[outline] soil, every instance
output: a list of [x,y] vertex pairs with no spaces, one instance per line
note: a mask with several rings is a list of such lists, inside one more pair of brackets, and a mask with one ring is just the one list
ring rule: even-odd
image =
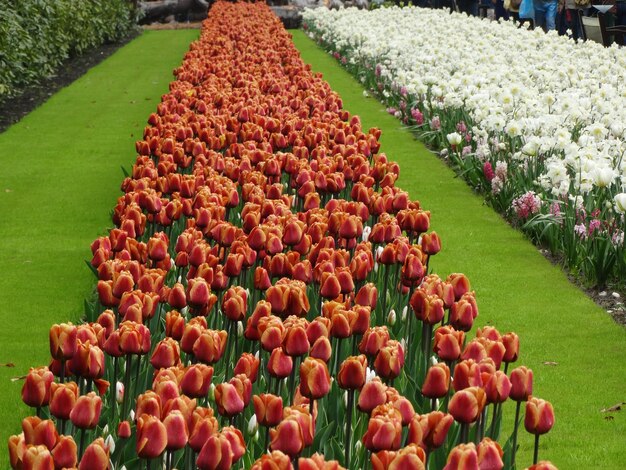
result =
[[[45,80],[39,84],[25,90],[19,95],[13,98],[0,101],[0,133],[19,121],[27,114],[45,102],[51,96],[64,87],[70,84],[93,67],[111,55],[118,49],[136,37],[138,32],[117,43],[106,44],[87,52],[80,56],[71,58],[64,62],[56,75]],[[610,315],[616,323],[626,326],[626,293],[623,289],[599,288],[589,288],[582,285],[579,280],[570,275],[570,281],[586,293],[590,298]],[[201,23],[184,23],[171,22],[167,23],[156,23],[144,26],[144,29],[169,29],[200,28]],[[560,265],[558,257],[552,256],[548,250],[539,249],[541,253],[554,264]]]

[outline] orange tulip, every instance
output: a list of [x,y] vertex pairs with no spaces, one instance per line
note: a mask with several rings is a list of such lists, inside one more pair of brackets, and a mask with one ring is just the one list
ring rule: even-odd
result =
[[245,406],[243,398],[239,393],[235,386],[229,383],[221,383],[216,386],[215,391],[215,399],[218,411],[221,415],[229,417],[234,416],[242,412]]
[[51,327],[49,335],[50,351],[52,357],[59,360],[68,359],[72,357],[75,353],[77,348],[77,327],[70,323],[63,323],[61,324],[55,324]]
[[447,463],[443,470],[479,470],[478,460],[478,456],[476,451],[476,447],[474,443],[470,443],[468,444],[460,444],[452,449],[452,450],[448,456]]
[[277,427],[270,430],[270,436],[271,440],[270,447],[272,451],[278,450],[284,453],[293,459],[295,457],[304,449],[304,442],[302,430],[300,425],[296,418],[292,417],[293,418],[288,418],[280,422]]
[[449,404],[449,411],[456,421],[466,424],[476,421],[479,417],[486,403],[486,396],[484,390],[478,387],[470,387],[456,392],[452,397]]
[[280,451],[276,450],[268,454],[265,454],[255,461],[250,470],[293,470],[293,466],[289,457],[289,456]]
[[167,368],[175,366],[180,363],[180,348],[178,342],[172,338],[166,337],[155,346],[150,362],[155,369]]
[[136,451],[139,457],[148,459],[155,458],[161,455],[166,448],[168,441],[167,429],[163,423],[156,417],[143,414],[137,420],[137,430]]
[[366,376],[367,360],[364,354],[357,356],[353,356],[346,358],[342,364],[337,375],[338,386],[345,389],[353,390],[358,389],[360,391],[365,384]]
[[480,469],[489,469],[500,470],[504,468],[504,464],[502,459],[503,455],[503,451],[499,443],[488,438],[484,438],[477,446],[478,464]]
[[532,370],[524,366],[520,366],[511,371],[510,379],[511,383],[510,398],[516,401],[526,401],[531,394],[532,396],[533,386],[533,374]]
[[42,420],[34,415],[23,419],[22,424],[22,428],[24,435],[25,442],[27,446],[33,445],[37,446],[42,445],[49,449],[53,449],[57,442],[59,437],[58,433],[52,420]]
[[345,468],[339,465],[338,461],[334,460],[326,461],[323,455],[316,453],[307,458],[301,457],[298,460],[298,468],[302,470],[345,470]]
[[366,448],[372,452],[384,450],[396,450],[400,448],[402,435],[402,418],[399,411],[389,404],[380,405],[374,409],[368,423],[367,429],[363,437],[363,443]]
[[67,436],[61,435],[58,441],[51,453],[56,468],[72,468],[76,467],[78,461],[77,450],[77,446],[74,440],[71,436]]
[[381,377],[388,379],[393,379],[399,375],[404,364],[404,351],[400,343],[394,340],[389,340],[385,346],[379,351],[374,362],[374,368]]
[[428,369],[426,377],[421,390],[423,395],[429,398],[441,398],[447,395],[450,382],[450,368],[444,363],[438,363]]
[[555,420],[553,408],[550,402],[534,397],[529,397],[526,406],[526,410],[524,424],[527,431],[532,434],[539,435],[549,432],[553,426]]
[[27,447],[24,437],[24,433],[19,435],[14,435],[10,436],[8,442],[9,462],[12,469],[19,469],[23,468],[23,464],[24,454],[26,453]]
[[39,445],[28,446],[23,457],[23,470],[54,470],[54,462],[50,451],[45,446]]
[[74,382],[68,382],[63,384],[53,383],[51,385],[51,396],[49,406],[50,414],[60,420],[66,420],[70,418],[70,414],[75,404],[78,397],[78,385]]
[[254,395],[253,398],[255,413],[258,423],[263,426],[276,426],[282,420],[283,414],[283,403],[282,398],[271,394],[262,394],[258,395]]
[[330,389],[330,375],[326,364],[323,360],[307,357],[300,366],[300,390],[303,395],[311,399],[319,399],[326,395]]
[[22,399],[26,405],[33,407],[39,407],[46,406],[50,403],[51,390],[51,386],[54,381],[54,374],[46,367],[40,367],[38,368],[31,368],[24,382],[21,393]]
[[166,450],[179,450],[186,446],[188,441],[189,433],[185,417],[181,411],[177,410],[173,410],[166,415],[163,421],[167,434],[167,443]]
[[425,470],[425,453],[422,448],[415,444],[410,444],[398,451],[381,451],[371,455],[372,470],[391,470],[405,468],[415,470]]
[[90,392],[89,394],[78,397],[78,398],[70,414],[70,419],[75,426],[82,429],[94,429],[98,424],[102,407],[102,399],[94,392]]
[[210,387],[214,371],[213,367],[200,363],[189,366],[185,371],[180,381],[180,390],[186,395],[192,398],[200,398],[206,396]]
[[222,330],[218,331],[208,329],[203,331],[193,345],[193,353],[198,360],[206,364],[213,364],[220,360],[225,350],[228,335],[226,331]]
[[107,470],[109,467],[109,450],[104,441],[103,438],[98,438],[90,444],[85,450],[79,465],[78,470]]
[[378,406],[386,402],[387,398],[386,392],[387,386],[381,382],[380,378],[375,378],[369,382],[365,383],[360,392],[357,405],[358,409],[369,414]]
[[189,446],[198,454],[210,436],[217,434],[219,428],[219,424],[217,420],[213,415],[213,410],[210,408],[197,407],[192,413],[189,427],[190,433],[188,441]]

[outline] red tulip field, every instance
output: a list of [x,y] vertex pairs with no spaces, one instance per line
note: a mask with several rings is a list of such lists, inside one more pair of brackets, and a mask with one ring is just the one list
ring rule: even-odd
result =
[[365,126],[324,78],[304,62],[291,36],[265,3],[216,2],[174,74],[175,78],[135,138],[134,162],[121,182],[121,193],[111,211],[112,228],[91,243],[88,263],[96,293],[81,321],[68,318],[50,326],[49,337],[32,338],[34,342],[49,341],[49,362],[29,369],[15,387],[31,416],[11,422],[6,468],[29,470],[235,469],[556,469],[555,444],[544,446],[554,425],[560,425],[559,396],[536,386],[555,369],[525,364],[525,334],[483,317],[479,282],[455,268],[440,271],[437,261],[449,238],[431,219],[447,217],[401,187],[408,175],[381,138],[381,128]]

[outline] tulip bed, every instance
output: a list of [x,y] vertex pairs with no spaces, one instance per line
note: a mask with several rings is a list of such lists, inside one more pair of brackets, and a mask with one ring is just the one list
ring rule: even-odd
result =
[[[454,273],[443,280],[429,270],[429,261],[442,247],[438,235],[429,231],[430,214],[394,184],[400,168],[380,152],[380,130],[362,131],[359,118],[342,109],[341,98],[304,64],[280,23],[264,4],[217,3],[163,98],[136,147],[139,154],[113,212],[114,230],[93,242],[91,266],[98,279],[98,302],[89,306],[88,323],[54,325],[50,331],[51,366],[32,369],[25,380],[21,397],[37,414],[22,421],[23,433],[8,440],[12,468],[161,468],[339,468],[394,468],[399,464],[415,468],[500,468],[513,465],[521,406],[526,401],[524,425],[536,438],[534,459],[536,463],[539,436],[551,429],[555,417],[549,403],[532,396],[532,371],[522,366],[508,371],[520,351],[515,333],[500,334],[493,326],[479,329],[474,340],[465,340],[479,310],[467,276]],[[515,430],[509,441],[499,435],[502,419],[515,420]],[[501,417],[502,402],[516,401],[516,417]],[[533,468],[555,468],[546,462]]]
[[[310,10],[303,16],[310,35],[334,56],[388,107],[387,111],[400,119],[441,155],[472,187],[482,192],[491,205],[534,241],[559,256],[566,267],[590,284],[621,283],[626,271],[624,244],[626,197],[624,190],[626,166],[622,158],[626,149],[623,82],[626,53],[618,48],[606,49],[592,42],[578,43],[556,35],[519,29],[511,22],[495,23],[441,11],[409,7],[380,9],[370,12],[348,9],[338,11]],[[511,56],[511,44],[515,44],[515,61]]]

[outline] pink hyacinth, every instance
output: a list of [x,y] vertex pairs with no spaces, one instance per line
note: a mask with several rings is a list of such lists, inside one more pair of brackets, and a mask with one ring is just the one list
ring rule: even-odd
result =
[[541,202],[540,198],[536,195],[534,191],[528,191],[528,192],[512,201],[512,207],[516,214],[520,219],[524,220],[528,219],[532,215],[537,214],[540,210],[541,206]]
[[487,162],[484,163],[483,168],[483,172],[486,179],[490,182],[492,181],[495,175],[491,164],[488,160]]
[[411,108],[411,115],[418,125],[422,125],[424,122],[424,116],[419,109],[415,108]]

